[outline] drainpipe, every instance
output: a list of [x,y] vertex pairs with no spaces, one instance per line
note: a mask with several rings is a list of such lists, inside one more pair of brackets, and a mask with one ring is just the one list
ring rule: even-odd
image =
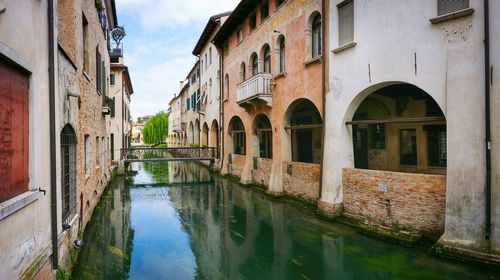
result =
[[224,111],[223,100],[224,92],[223,94],[224,88],[224,79],[225,79],[223,63],[224,51],[224,49],[222,49],[222,53],[219,57],[219,64],[220,74],[219,85],[220,83],[219,92],[219,107],[220,105],[219,112],[220,110],[219,119],[219,136],[220,134],[219,140],[220,138],[219,149],[220,169],[224,168],[223,167],[224,161],[224,126],[223,119],[224,121]]
[[122,128],[121,133],[122,142],[121,149],[126,148],[125,146],[125,142],[124,123],[125,112],[124,99],[125,84],[124,73],[126,71],[122,70],[121,73],[122,86],[121,95],[121,107],[122,111],[121,120],[121,126]]
[[321,154],[320,171],[319,188],[319,192],[318,196],[321,200],[322,191],[323,175],[324,155],[325,133],[326,108],[325,102],[326,100],[326,84],[325,86],[326,78],[326,70],[327,64],[326,66],[327,57],[329,54],[327,49],[326,51],[326,22],[327,17],[326,10],[326,1],[322,0],[322,18],[323,16],[322,25],[322,54],[323,56],[321,66],[322,64],[322,92],[321,90],[322,98],[323,124],[321,143]]
[[56,184],[57,184],[56,161],[56,132],[55,109],[56,98],[55,95],[55,50],[54,42],[55,36],[54,0],[48,0],[48,23],[49,65],[49,114],[50,122],[49,126],[50,136],[50,182],[51,204],[51,226],[52,248],[52,267],[54,270],[58,268],[58,261],[57,214],[57,189]]
[[485,45],[485,121],[486,151],[486,206],[485,204],[486,210],[486,234],[485,239],[488,240],[490,239],[491,229],[491,208],[492,190],[491,185],[492,181],[491,174],[491,140],[490,99],[490,62],[489,19],[489,0],[484,0],[484,27],[485,37],[484,41]]

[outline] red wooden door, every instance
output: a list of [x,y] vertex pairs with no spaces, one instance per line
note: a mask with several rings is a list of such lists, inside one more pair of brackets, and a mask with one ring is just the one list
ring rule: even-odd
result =
[[28,169],[29,133],[29,96],[28,91],[29,79],[28,75],[18,70],[4,61],[0,59],[0,202],[7,200],[19,194],[28,190],[28,184],[29,180]]

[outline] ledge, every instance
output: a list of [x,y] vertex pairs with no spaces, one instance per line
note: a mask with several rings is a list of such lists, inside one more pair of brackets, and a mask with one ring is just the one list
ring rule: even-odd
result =
[[0,221],[12,214],[16,212],[35,201],[39,198],[40,195],[38,190],[31,190],[33,191],[28,191],[14,197],[4,202],[0,203]]
[[273,79],[277,79],[279,78],[286,77],[287,75],[287,73],[286,72],[283,72],[279,73],[273,76]]
[[450,13],[435,17],[428,20],[433,24],[435,24],[451,20],[459,18],[468,16],[474,13],[474,9],[472,8],[469,8],[465,9]]
[[320,55],[316,57],[309,60],[305,62],[304,63],[305,66],[308,66],[312,64],[319,63],[322,61],[322,55]]
[[82,71],[82,72],[85,77],[86,77],[89,82],[93,81],[92,80],[91,77],[87,74],[85,70]]
[[356,42],[352,41],[353,42],[350,42],[339,47],[332,50],[333,53],[336,54],[348,49],[352,48],[352,47],[356,46]]

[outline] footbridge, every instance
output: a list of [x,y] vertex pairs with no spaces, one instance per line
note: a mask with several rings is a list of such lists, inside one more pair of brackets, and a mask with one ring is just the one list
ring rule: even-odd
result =
[[157,161],[183,161],[187,160],[210,161],[216,160],[218,155],[218,150],[214,147],[191,147],[157,148],[150,148],[138,147],[136,148],[129,148],[121,149],[121,159],[126,163],[134,162]]

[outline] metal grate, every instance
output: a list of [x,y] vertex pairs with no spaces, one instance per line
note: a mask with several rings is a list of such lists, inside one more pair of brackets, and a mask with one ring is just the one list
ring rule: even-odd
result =
[[66,125],[61,132],[61,158],[62,202],[62,217],[63,223],[69,223],[70,221],[76,213],[76,140],[74,130],[68,125]]
[[460,10],[469,8],[469,0],[438,0],[438,15],[442,15],[458,11]]

